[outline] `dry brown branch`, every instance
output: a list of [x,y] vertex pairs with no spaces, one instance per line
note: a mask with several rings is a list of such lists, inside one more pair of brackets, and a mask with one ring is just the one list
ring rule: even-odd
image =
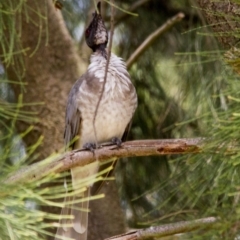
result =
[[170,224],[166,224],[161,226],[156,226],[145,229],[142,229],[134,231],[121,235],[120,235],[106,239],[107,240],[145,240],[154,239],[171,235],[188,232],[193,231],[198,229],[202,229],[207,227],[211,227],[214,223],[216,223],[218,219],[214,217],[207,217],[209,218],[204,218],[191,221],[184,221]]
[[145,40],[135,51],[129,58],[126,63],[128,69],[129,68],[130,68],[135,61],[136,63],[136,61],[151,44],[161,35],[172,27],[178,22],[182,20],[184,18],[184,14],[180,12],[181,13],[179,13],[170,19],[155,31],[146,38]]
[[106,162],[110,159],[114,159],[126,157],[151,156],[177,154],[198,153],[202,151],[202,147],[204,139],[202,138],[195,138],[191,139],[177,139],[155,140],[143,140],[129,141],[122,144],[120,149],[114,145],[105,146],[95,150],[94,155],[92,152],[84,150],[75,150],[66,153],[60,156],[59,155],[32,165],[23,168],[18,171],[7,179],[5,183],[16,183],[35,180],[40,178],[48,174],[53,173],[58,173],[66,171],[74,167],[79,166],[84,166],[93,162],[97,159],[101,162]]

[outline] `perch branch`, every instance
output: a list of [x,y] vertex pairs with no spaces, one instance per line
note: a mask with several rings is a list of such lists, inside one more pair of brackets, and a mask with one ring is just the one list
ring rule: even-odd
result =
[[105,146],[95,150],[94,155],[92,152],[84,150],[74,150],[61,155],[51,157],[51,159],[47,159],[23,168],[19,170],[14,174],[10,176],[5,182],[10,184],[16,183],[36,180],[48,174],[53,173],[59,173],[70,169],[77,166],[84,166],[93,162],[97,159],[101,162],[109,161],[109,159],[114,159],[126,157],[150,156],[178,154],[197,153],[202,151],[202,147],[204,139],[202,138],[194,138],[192,139],[183,139],[153,140],[141,140],[124,142],[119,149],[114,145]]
[[161,35],[174,26],[177,22],[181,21],[184,17],[184,14],[180,12],[171,18],[165,23],[155,31],[151,34],[145,40],[135,51],[129,58],[126,63],[128,69],[131,67],[134,62],[138,59],[140,55],[142,55],[145,50]]
[[161,226],[156,226],[144,229],[142,229],[130,232],[129,233],[120,235],[106,239],[107,240],[143,240],[156,239],[158,238],[176,234],[188,232],[209,227],[215,223],[216,223],[218,219],[214,217],[207,217],[209,218],[205,218],[189,221],[184,221],[170,224],[166,224]]

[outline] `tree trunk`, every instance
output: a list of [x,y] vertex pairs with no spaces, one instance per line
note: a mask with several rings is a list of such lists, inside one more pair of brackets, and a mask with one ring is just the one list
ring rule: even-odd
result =
[[[122,210],[120,206],[120,203],[118,195],[118,190],[115,181],[111,181],[105,184],[100,191],[100,195],[102,193],[106,196],[103,198],[98,200],[90,201],[90,209],[91,211],[89,215],[89,229],[88,240],[100,240],[116,235],[121,234],[125,232],[125,228],[124,215]],[[94,229],[94,231],[91,230]]]
[[[86,68],[79,68],[86,65],[79,57],[71,39],[66,29],[60,12],[54,8],[52,1],[39,2],[37,1],[27,1],[26,5],[27,13],[22,11],[20,16],[15,20],[21,19],[21,29],[17,30],[22,32],[21,37],[21,48],[29,50],[15,57],[14,62],[17,62],[20,58],[24,63],[24,76],[21,80],[15,73],[15,64],[5,68],[9,79],[25,82],[24,88],[14,84],[12,85],[16,97],[23,92],[23,103],[42,103],[33,106],[25,107],[24,110],[36,113],[37,120],[29,134],[25,135],[23,139],[27,147],[29,147],[37,142],[40,137],[43,136],[43,140],[41,144],[35,152],[38,156],[36,160],[41,160],[47,157],[54,152],[57,152],[63,148],[63,139],[65,111],[67,96],[73,83]],[[18,121],[16,127],[19,133],[24,132],[32,123],[22,121]],[[44,19],[46,16],[46,22]]]
[[[73,42],[66,28],[60,11],[55,8],[52,0],[40,1],[35,1],[31,0],[26,2],[21,12],[14,14],[17,33],[21,36],[16,44],[22,47],[14,48],[16,50],[28,49],[26,51],[14,56],[12,64],[4,66],[9,79],[26,83],[26,85],[12,85],[16,98],[23,92],[23,103],[42,103],[40,104],[24,107],[23,110],[36,113],[36,122],[20,121],[16,121],[16,128],[19,133],[26,131],[31,126],[33,126],[33,130],[23,137],[24,142],[28,148],[37,142],[41,136],[43,140],[34,153],[34,161],[38,161],[46,158],[52,154],[64,148],[63,139],[66,103],[68,94],[73,83],[86,69],[87,64],[78,55]],[[103,231],[110,232],[114,235],[124,231],[124,224],[123,215],[119,214],[121,211],[119,203],[118,206],[110,204],[113,201],[119,202],[118,195],[114,194],[115,200],[107,198],[100,201],[95,201],[93,210],[94,218],[105,219],[100,210],[106,205],[105,209],[111,213],[112,220],[107,220],[108,225],[103,221],[98,221],[98,226],[106,224],[99,228],[92,225],[89,235],[92,231],[96,236],[101,236]],[[16,63],[23,62],[22,72],[16,71]],[[49,212],[60,212],[60,209],[56,209],[52,208],[44,208]],[[10,39],[11,30],[7,29],[5,34],[7,39]],[[112,230],[112,223],[118,223],[118,229]],[[113,214],[118,207],[117,216]],[[0,53],[4,53],[4,49],[0,49]],[[14,1],[15,5],[19,4],[17,0]],[[19,76],[23,73],[23,78]],[[90,222],[95,221],[90,219]],[[6,19],[6,25],[8,20]]]
[[221,1],[202,0],[198,0],[198,2],[203,11],[202,11],[209,24],[210,24],[217,37],[218,41],[221,43],[224,48],[228,49],[235,45],[239,41],[239,37],[236,35],[236,31],[240,28],[240,23],[238,20],[240,16],[240,10],[239,12],[240,7],[239,4],[234,3],[234,1],[225,0]]

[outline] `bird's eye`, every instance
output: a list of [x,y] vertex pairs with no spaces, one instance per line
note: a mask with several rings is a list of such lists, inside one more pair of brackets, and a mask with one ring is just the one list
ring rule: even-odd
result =
[[85,34],[86,38],[87,37],[90,35],[90,30],[88,29],[86,29]]

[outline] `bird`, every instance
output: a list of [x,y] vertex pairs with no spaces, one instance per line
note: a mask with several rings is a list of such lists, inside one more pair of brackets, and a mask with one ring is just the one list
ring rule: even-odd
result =
[[[132,119],[138,104],[136,89],[131,81],[126,65],[123,59],[112,53],[109,55],[107,50],[108,38],[108,33],[101,15],[101,1],[97,5],[97,9],[93,14],[92,20],[85,31],[85,39],[88,46],[93,52],[90,58],[90,63],[85,73],[75,82],[70,91],[67,104],[65,120],[65,131],[64,135],[65,145],[69,146],[73,149],[86,149],[92,151],[103,144],[112,143],[119,145],[124,141],[131,126]],[[58,236],[67,237],[77,240],[87,240],[88,212],[83,210],[88,208],[88,201],[74,201],[77,199],[87,199],[92,192],[93,186],[87,186],[85,190],[72,199],[69,198],[65,201],[72,201],[72,205],[66,205],[62,210],[62,215],[73,215],[73,220],[60,220],[61,225],[58,229],[54,240],[62,239]],[[97,161],[84,167],[76,167],[71,169],[72,183],[73,190],[76,190],[83,179],[95,174],[100,170],[99,165]],[[71,227],[63,226],[69,223]],[[109,63],[106,71],[107,59]]]

